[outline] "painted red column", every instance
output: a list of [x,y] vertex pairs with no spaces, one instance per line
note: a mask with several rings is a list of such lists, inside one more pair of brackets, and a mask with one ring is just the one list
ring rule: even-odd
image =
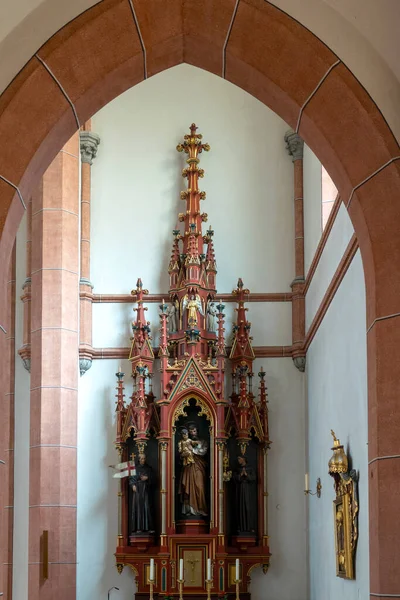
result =
[[[76,474],[77,452],[78,347],[79,237],[79,137],[77,132],[53,161],[43,177],[39,187],[32,196],[32,249],[31,390],[30,435],[29,520],[29,600],[74,600],[76,593],[76,526],[77,478]],[[48,579],[43,578],[43,530],[48,530],[48,556],[49,560]]]
[[80,133],[81,171],[81,230],[80,253],[80,278],[79,282],[80,292],[80,345],[79,349],[80,363],[80,372],[82,376],[91,366],[93,354],[92,341],[92,300],[91,296],[93,286],[90,280],[90,213],[91,191],[91,166],[96,155],[100,140],[99,136],[90,131],[91,126],[89,121]]
[[306,356],[304,347],[305,333],[305,306],[304,285],[305,281],[304,266],[304,224],[303,201],[303,154],[304,142],[297,133],[290,130],[284,136],[286,144],[286,148],[293,161],[294,171],[294,206],[295,238],[294,242],[295,252],[295,277],[291,285],[292,289],[292,355],[295,366],[302,372],[305,370]]

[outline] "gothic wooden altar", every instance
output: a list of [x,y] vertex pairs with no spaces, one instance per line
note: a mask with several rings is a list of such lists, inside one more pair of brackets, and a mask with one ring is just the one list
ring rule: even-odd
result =
[[[269,565],[267,490],[267,455],[270,444],[265,373],[261,370],[254,384],[253,367],[254,355],[245,305],[247,291],[240,278],[234,291],[237,301],[237,317],[228,357],[225,339],[224,306],[216,294],[216,262],[211,227],[203,234],[202,225],[208,219],[199,206],[207,194],[199,189],[199,180],[205,173],[199,166],[199,154],[210,149],[193,124],[177,150],[186,154],[187,167],[181,171],[188,187],[180,193],[186,209],[178,215],[182,227],[174,229],[171,258],[168,269],[170,281],[169,300],[160,304],[160,348],[153,348],[145,305],[147,292],[139,279],[132,293],[137,304],[130,356],[132,366],[133,392],[129,402],[125,401],[123,372],[117,372],[117,426],[116,447],[126,476],[120,478],[118,543],[115,556],[118,570],[129,567],[135,572],[138,596],[149,595],[150,558],[155,560],[155,595],[161,597],[178,595],[178,560],[184,559],[184,595],[204,598],[207,558],[212,559],[213,596],[235,593],[235,559],[241,559],[240,593],[245,596],[253,567],[261,565],[266,573]],[[161,372],[161,391],[153,392],[152,377],[155,367]]]

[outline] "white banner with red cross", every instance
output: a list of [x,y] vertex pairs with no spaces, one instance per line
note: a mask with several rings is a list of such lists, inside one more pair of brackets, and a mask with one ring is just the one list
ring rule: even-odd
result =
[[111,465],[109,466],[117,471],[117,472],[113,474],[113,478],[123,478],[129,476],[135,476],[136,474],[136,470],[135,463],[132,461],[129,461],[121,463],[115,465]]

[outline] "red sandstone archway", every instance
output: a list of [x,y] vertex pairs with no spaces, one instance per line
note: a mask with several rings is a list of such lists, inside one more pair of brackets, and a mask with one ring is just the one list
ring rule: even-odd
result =
[[[60,30],[33,57],[0,98],[0,290],[0,324],[4,322],[7,264],[18,225],[24,211],[24,202],[58,151],[83,122],[113,98],[149,76],[182,62],[192,64],[224,77],[252,94],[267,105],[298,131],[326,167],[348,208],[359,242],[365,270],[367,298],[369,419],[370,500],[371,592],[375,594],[400,594],[400,572],[397,568],[395,548],[400,538],[400,523],[397,516],[400,470],[400,411],[396,410],[398,402],[400,349],[400,238],[398,231],[400,220],[400,148],[377,107],[348,69],[320,40],[291,18],[263,0],[156,0],[104,0]],[[181,90],[187,101],[201,101],[201,90]]]

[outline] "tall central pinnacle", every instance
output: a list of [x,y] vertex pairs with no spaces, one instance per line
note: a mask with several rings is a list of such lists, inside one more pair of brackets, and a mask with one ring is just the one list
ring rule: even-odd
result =
[[173,232],[174,238],[169,266],[170,286],[169,293],[171,304],[167,314],[169,352],[175,353],[175,357],[188,355],[200,357],[205,361],[216,361],[217,326],[218,311],[215,305],[216,285],[216,276],[217,272],[213,239],[214,232],[210,226],[203,236],[202,223],[207,221],[207,214],[200,211],[200,203],[205,197],[205,192],[199,189],[199,178],[204,177],[204,170],[199,168],[199,156],[203,151],[210,151],[210,145],[202,143],[202,135],[196,133],[197,125],[191,124],[189,134],[185,135],[182,143],[178,144],[177,151],[186,153],[186,165],[181,174],[187,181],[187,188],[179,194],[186,204],[186,211],[179,213],[179,222],[184,224],[182,232],[177,224]]
[[183,244],[181,259],[186,268],[186,283],[199,284],[201,267],[201,263],[205,258],[203,247],[202,222],[207,220],[207,214],[200,211],[200,201],[205,199],[207,193],[199,190],[199,185],[198,180],[204,176],[204,170],[197,167],[200,161],[199,156],[203,150],[207,151],[211,150],[209,144],[202,144],[202,135],[196,133],[197,127],[193,123],[190,128],[190,134],[185,135],[183,143],[178,144],[177,149],[180,152],[184,152],[189,156],[186,160],[188,166],[182,172],[182,176],[187,179],[187,189],[181,192],[181,199],[186,201],[186,213],[179,213],[179,221],[184,223]]

